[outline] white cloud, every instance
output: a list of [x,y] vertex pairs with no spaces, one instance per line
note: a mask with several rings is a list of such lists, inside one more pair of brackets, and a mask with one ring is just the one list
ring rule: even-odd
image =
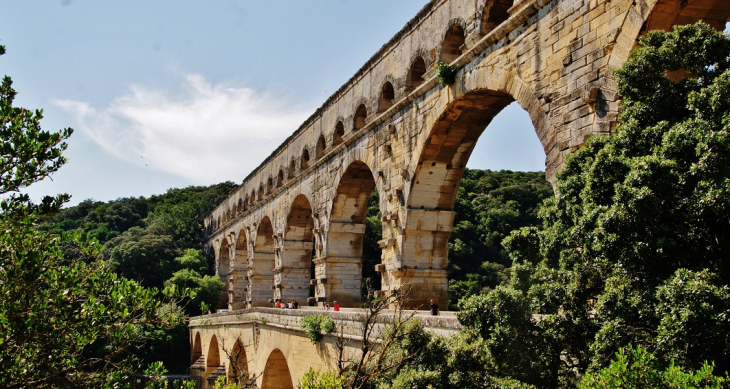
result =
[[218,181],[228,179],[239,182],[258,165],[311,114],[312,109],[288,103],[271,95],[259,94],[249,88],[209,83],[201,75],[187,75],[181,91],[176,95],[139,86],[131,86],[129,94],[116,99],[107,107],[98,109],[85,102],[58,100],[53,102],[75,116],[78,128],[111,154],[123,160],[153,168],[185,178],[194,183],[211,183],[213,176]]

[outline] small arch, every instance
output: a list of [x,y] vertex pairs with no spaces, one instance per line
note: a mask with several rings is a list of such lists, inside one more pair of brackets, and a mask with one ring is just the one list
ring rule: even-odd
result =
[[237,213],[241,213],[245,210],[244,209],[243,199],[239,198],[237,208]]
[[462,48],[465,42],[465,32],[463,27],[457,23],[454,23],[447,31],[441,47],[440,58],[440,62],[451,63],[463,53]]
[[228,383],[235,383],[239,385],[249,382],[249,376],[246,352],[244,346],[238,338],[229,356]]
[[283,167],[281,170],[280,168],[277,178],[277,187],[282,185],[284,180],[284,172]]
[[393,86],[391,82],[386,82],[381,89],[380,97],[378,103],[378,113],[381,113],[385,111],[393,105],[395,98],[395,92]]
[[285,356],[279,349],[276,349],[271,352],[265,365],[270,367],[264,372],[262,383],[262,389],[293,389],[294,387],[291,375]]
[[195,334],[195,339],[193,343],[193,349],[191,355],[191,364],[196,362],[201,356],[202,358],[202,346],[200,333],[199,332]]
[[324,135],[320,135],[320,136],[317,143],[316,152],[316,158],[318,159],[323,157],[325,153],[326,145],[325,139]]
[[271,193],[273,191],[274,185],[272,177],[269,177],[267,181],[267,193]]
[[338,121],[335,127],[335,130],[333,136],[333,145],[335,146],[340,144],[343,142],[344,134],[344,126],[342,122]]
[[219,352],[219,348],[217,338],[215,335],[213,335],[210,342],[206,358],[206,362],[205,377],[207,378],[210,374],[221,366]]
[[305,169],[308,167],[308,163],[310,159],[309,152],[307,148],[305,147],[303,150],[301,160],[300,166],[301,164],[301,169]]
[[262,182],[259,187],[257,199],[262,200],[264,196],[265,192],[264,191],[264,186]]
[[256,201],[256,194],[255,190],[252,190],[250,197],[250,205],[253,205]]
[[407,90],[411,91],[415,89],[423,83],[424,81],[423,77],[426,72],[426,66],[425,62],[421,56],[417,56],[412,63],[410,68],[408,74],[406,85]]
[[357,109],[355,113],[354,120],[354,130],[356,131],[362,128],[366,125],[367,113],[367,109],[364,104],[360,104]]
[[290,179],[294,177],[296,173],[296,163],[294,159],[292,159],[289,166],[289,174],[288,174]]
[[[347,264],[339,264],[338,270],[329,270],[347,275],[351,282],[354,277],[355,284],[359,285],[362,279],[362,259],[364,236],[369,200],[376,186],[375,178],[369,166],[361,160],[354,160],[347,168],[336,183],[336,191],[332,202],[327,239],[328,251],[326,255],[337,258],[360,258],[359,262],[354,261]],[[361,297],[360,290],[347,290],[340,288],[333,288],[327,291],[327,299],[338,301],[341,306],[352,307],[358,307],[361,303]]]
[[503,22],[509,18],[508,10],[513,4],[513,0],[488,0],[483,9],[481,20],[480,30],[481,34],[486,35]]
[[217,221],[217,227],[220,227],[222,224],[222,220],[221,216],[218,216]]

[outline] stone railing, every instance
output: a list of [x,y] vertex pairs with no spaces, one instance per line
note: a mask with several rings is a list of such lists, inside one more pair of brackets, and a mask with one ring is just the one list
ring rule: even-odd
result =
[[[304,307],[297,309],[264,308],[258,307],[229,312],[198,316],[191,318],[189,325],[191,329],[203,327],[227,327],[254,324],[303,332],[300,325],[301,319],[306,316],[320,314],[329,316],[336,322],[336,331],[344,337],[361,342],[364,322],[367,314],[366,309],[344,308],[337,312],[330,310],[326,311],[312,307]],[[448,337],[456,333],[462,328],[456,317],[455,312],[443,312],[438,316],[432,316],[429,311],[405,311],[386,310],[381,312],[375,317],[371,340],[377,339],[381,331],[399,317],[404,319],[412,317],[420,322],[428,332]]]

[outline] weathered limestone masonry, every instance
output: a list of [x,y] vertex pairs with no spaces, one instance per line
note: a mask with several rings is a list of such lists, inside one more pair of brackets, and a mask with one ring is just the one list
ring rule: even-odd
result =
[[[217,273],[228,282],[228,307],[234,309],[269,306],[271,299],[323,302],[338,300],[343,307],[359,306],[362,271],[362,249],[368,198],[375,187],[379,194],[383,225],[382,260],[376,269],[381,275],[382,293],[393,293],[403,285],[410,289],[410,306],[425,306],[432,297],[443,309],[447,308],[447,242],[454,218],[453,208],[458,184],[477,139],[497,113],[514,100],[528,112],[546,154],[546,175],[552,183],[566,156],[595,134],[608,134],[616,123],[619,106],[612,70],[624,62],[638,37],[650,29],[669,29],[672,25],[692,23],[700,19],[721,30],[730,15],[730,0],[473,0],[432,0],[329,99],[204,220],[208,248],[215,253]],[[201,317],[191,321],[192,374],[204,384],[229,371],[233,363],[224,351],[244,353],[243,363],[253,372],[261,372],[268,361],[272,367],[260,380],[259,387],[292,388],[308,368],[333,368],[332,339],[315,348],[296,328],[300,312],[256,308],[227,315]],[[446,62],[459,69],[454,85],[439,87],[434,68],[438,62]],[[439,328],[439,323],[427,322],[429,329]],[[353,316],[351,326],[358,328]]]
[[[331,316],[336,324],[337,336],[346,341],[342,360],[349,360],[356,355],[361,345],[364,310],[349,310],[345,312],[322,311],[314,309],[306,310],[291,310],[271,308],[253,308],[235,312],[196,317],[192,320],[190,340],[193,350],[192,356],[193,362],[190,373],[199,388],[210,388],[220,375],[232,379],[237,367],[252,377],[257,377],[258,388],[294,388],[311,366],[317,371],[326,371],[336,367],[339,356],[334,335],[326,335],[322,341],[314,345],[301,329],[299,322],[303,316],[321,313]],[[433,333],[449,336],[461,328],[455,316],[424,316],[429,312],[422,312],[416,318]],[[393,321],[395,312],[380,314],[369,341],[377,341],[382,328]]]
[[[337,299],[342,306],[359,306],[362,269],[362,245],[368,198],[375,187],[379,193],[383,224],[382,261],[376,268],[382,279],[382,293],[392,293],[405,284],[410,290],[411,306],[425,306],[432,297],[443,309],[447,308],[447,240],[453,224],[456,191],[466,163],[478,138],[495,115],[514,100],[528,112],[546,154],[546,173],[552,183],[567,154],[580,147],[593,134],[608,134],[616,123],[619,106],[612,70],[624,62],[638,37],[650,29],[665,29],[701,19],[722,30],[730,12],[729,0],[514,0],[434,0],[429,3],[298,129],[204,220],[208,248],[215,253],[218,274],[228,282],[228,306],[233,309],[270,305],[271,299],[325,302]],[[439,87],[434,68],[441,60],[459,69],[454,85]]]

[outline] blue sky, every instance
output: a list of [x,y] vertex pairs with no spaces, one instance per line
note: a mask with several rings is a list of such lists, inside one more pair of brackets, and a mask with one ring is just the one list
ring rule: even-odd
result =
[[[227,180],[238,183],[347,80],[423,6],[427,0],[309,1],[230,1],[202,2],[165,0],[120,2],[83,0],[32,1],[0,0],[3,11],[0,40],[8,52],[0,58],[0,75],[10,75],[18,92],[15,106],[44,109],[43,129],[52,130],[67,127],[75,128],[66,155],[70,161],[52,177],[27,189],[33,198],[63,192],[73,195],[71,205],[88,198],[104,201],[133,196],[147,196],[165,192],[168,188],[212,184]],[[544,154],[526,113],[514,103],[499,115],[482,136],[468,164],[473,168],[525,170],[544,170]]]

